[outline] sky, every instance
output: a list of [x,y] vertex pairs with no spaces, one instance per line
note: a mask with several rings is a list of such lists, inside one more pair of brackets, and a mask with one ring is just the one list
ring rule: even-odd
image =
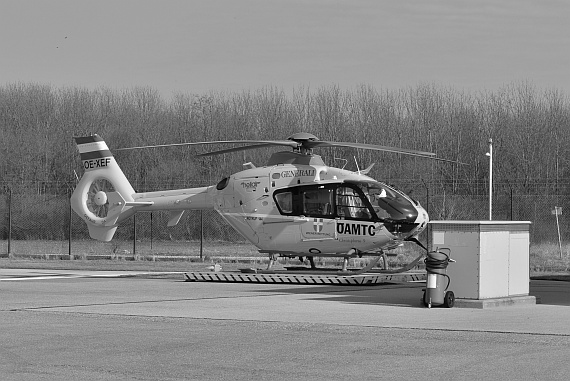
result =
[[399,89],[426,83],[470,91],[494,91],[512,83],[529,82],[538,88],[558,89],[570,95],[570,1],[566,0],[91,0],[0,0],[0,85],[18,82],[48,84],[58,87],[112,88],[151,87],[168,97],[176,93],[202,94],[212,91],[244,91],[274,86],[288,92],[298,88],[315,88],[334,85],[348,89],[364,84],[381,89]]

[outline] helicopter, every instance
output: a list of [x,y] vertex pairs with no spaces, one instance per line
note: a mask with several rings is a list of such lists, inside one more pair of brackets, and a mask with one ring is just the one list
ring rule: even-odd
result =
[[294,134],[285,140],[248,140],[183,143],[123,148],[117,150],[141,149],[171,146],[241,144],[237,146],[197,155],[206,156],[274,146],[286,146],[293,150],[274,152],[265,165],[258,167],[251,163],[246,163],[243,170],[223,178],[215,185],[193,188],[137,193],[127,179],[104,140],[96,134],[75,139],[85,171],[71,197],[71,208],[86,222],[91,238],[102,241],[111,241],[119,223],[140,211],[169,211],[168,227],[177,225],[186,210],[215,209],[228,224],[270,258],[269,271],[277,257],[307,258],[315,269],[313,257],[343,257],[343,271],[347,271],[348,259],[367,255],[377,257],[367,268],[371,267],[387,251],[402,245],[406,241],[415,242],[423,247],[417,238],[429,222],[428,214],[419,202],[397,189],[367,176],[373,165],[363,170],[353,171],[326,165],[321,157],[313,152],[314,148],[333,147],[347,147],[390,152],[446,161],[428,152],[360,143],[321,141],[313,134],[302,132]]

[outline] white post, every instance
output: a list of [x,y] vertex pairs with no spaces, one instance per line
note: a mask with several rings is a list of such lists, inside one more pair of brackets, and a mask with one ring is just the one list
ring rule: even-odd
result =
[[493,157],[492,144],[492,140],[493,139],[489,138],[489,152],[486,154],[489,158],[489,220],[492,220],[492,201],[493,181]]
[[562,207],[559,207],[555,206],[555,208],[553,212],[554,213],[556,217],[556,221],[558,234],[559,247],[560,259],[562,259],[562,254],[561,239],[559,223],[559,215],[562,214]]

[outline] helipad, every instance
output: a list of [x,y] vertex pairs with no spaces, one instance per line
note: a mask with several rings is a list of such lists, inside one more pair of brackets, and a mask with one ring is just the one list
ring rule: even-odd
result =
[[279,283],[300,284],[363,285],[369,285],[396,282],[417,282],[425,280],[425,272],[410,272],[391,274],[375,273],[353,274],[355,275],[335,274],[320,272],[311,273],[303,272],[291,272],[287,271],[277,272],[268,272],[252,270],[251,272],[238,271],[232,272],[223,271],[215,272],[191,272],[185,273],[186,281],[234,282],[255,283]]

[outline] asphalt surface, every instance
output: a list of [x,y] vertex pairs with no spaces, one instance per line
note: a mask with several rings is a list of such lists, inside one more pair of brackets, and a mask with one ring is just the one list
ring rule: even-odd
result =
[[531,280],[531,294],[541,299],[541,304],[480,309],[423,308],[421,304],[422,284],[390,284],[370,286],[327,286],[185,282],[181,273],[165,278],[115,277],[134,273],[24,270],[0,269],[0,379],[5,380],[290,380],[403,379],[454,380],[533,379],[550,380],[567,379],[570,367],[570,281]]

